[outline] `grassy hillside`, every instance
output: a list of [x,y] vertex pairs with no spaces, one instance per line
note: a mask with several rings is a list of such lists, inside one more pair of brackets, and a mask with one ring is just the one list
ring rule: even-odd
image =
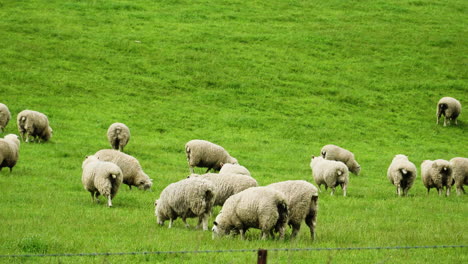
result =
[[[8,105],[13,117],[4,134],[17,133],[16,116],[23,109],[37,110],[48,115],[55,136],[46,144],[22,143],[19,161],[11,174],[5,167],[0,173],[0,255],[15,254],[205,250],[280,248],[466,245],[468,241],[466,222],[468,215],[467,196],[438,197],[434,189],[427,195],[419,174],[408,198],[399,198],[385,176],[394,154],[405,154],[419,167],[424,159],[450,159],[457,156],[468,157],[467,144],[468,117],[463,112],[457,126],[436,125],[436,103],[442,96],[452,96],[467,104],[467,1],[336,1],[238,1],[234,0],[98,1],[10,1],[0,0],[0,102]],[[223,146],[247,168],[261,185],[292,179],[312,180],[309,164],[311,155],[318,155],[323,145],[333,143],[353,151],[362,168],[361,175],[351,176],[348,197],[342,197],[339,189],[334,197],[326,191],[321,192],[316,241],[311,242],[304,224],[297,240],[259,241],[257,231],[250,230],[247,242],[235,238],[211,239],[211,233],[185,228],[179,219],[171,230],[156,224],[153,203],[164,187],[187,176],[189,172],[184,152],[184,143],[195,138],[208,140]],[[153,192],[144,192],[122,186],[111,210],[103,203],[94,205],[81,183],[81,164],[85,156],[109,146],[105,134],[112,122],[123,122],[129,126],[132,137],[125,150],[139,160],[143,168],[154,180]],[[467,263],[468,249],[447,249],[335,251],[306,252],[270,251],[268,261],[272,263]],[[251,263],[256,262],[256,252],[136,256],[33,258],[0,258],[0,262],[29,263],[133,263],[137,262],[170,263],[186,262]],[[216,207],[213,217],[221,210]]]

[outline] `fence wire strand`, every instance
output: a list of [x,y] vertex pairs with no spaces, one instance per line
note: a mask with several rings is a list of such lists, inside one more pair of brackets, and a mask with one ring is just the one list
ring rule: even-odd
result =
[[[74,257],[97,256],[113,256],[136,255],[152,255],[175,254],[189,254],[232,253],[255,252],[260,249],[228,249],[226,250],[194,250],[172,251],[153,251],[131,252],[115,252],[93,253],[68,253],[46,254],[22,254],[0,255],[0,258],[18,258],[25,257],[23,258],[34,257]],[[265,249],[269,251],[291,251],[295,252],[300,251],[343,251],[366,250],[391,250],[414,249],[432,249],[463,248],[467,248],[468,245],[437,245],[435,246],[410,246],[376,247],[352,247],[330,248],[277,248]]]

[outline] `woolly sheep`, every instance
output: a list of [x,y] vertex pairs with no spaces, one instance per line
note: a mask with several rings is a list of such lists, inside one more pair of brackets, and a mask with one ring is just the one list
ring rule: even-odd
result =
[[107,198],[109,207],[112,207],[112,199],[115,197],[122,182],[123,178],[121,169],[118,166],[111,162],[101,161],[95,156],[87,156],[82,165],[82,182],[84,189],[91,193],[92,201],[100,202],[98,198],[100,194],[101,195]]
[[16,164],[18,160],[19,156],[19,152],[20,142],[17,135],[13,134],[8,134],[2,139],[0,139],[0,172],[3,167],[9,167],[10,169],[10,174],[12,171],[12,169]]
[[450,160],[450,164],[452,168],[452,173],[453,177],[457,190],[457,195],[460,195],[461,193],[465,193],[465,191],[463,187],[463,185],[468,185],[468,158],[457,157]]
[[282,193],[267,187],[251,187],[228,198],[214,222],[213,230],[213,237],[218,236],[228,235],[232,232],[236,234],[240,233],[242,239],[245,239],[245,234],[249,228],[256,228],[261,230],[262,235],[262,239],[266,239],[270,234],[273,235],[273,231],[279,232],[280,238],[284,238],[284,232],[288,217],[288,206],[286,198]]
[[412,186],[417,174],[417,170],[415,165],[409,161],[407,156],[401,154],[397,154],[393,159],[387,171],[387,177],[392,184],[396,186],[397,190],[396,191],[399,196],[403,195],[402,194],[401,189],[403,189],[403,194],[405,197],[408,193],[408,191]]
[[329,144],[330,145],[325,145],[321,150],[321,154],[324,159],[329,160],[341,161],[341,162],[345,163],[349,170],[351,172],[357,175],[359,175],[361,168],[357,161],[356,161],[353,153],[348,150],[345,149],[335,145]]
[[258,186],[257,181],[253,178],[249,176],[240,174],[225,173],[223,174],[209,173],[204,175],[193,174],[188,177],[193,178],[197,177],[199,178],[208,180],[214,184],[216,195],[214,206],[222,206],[229,197],[235,194],[248,188]]
[[22,110],[17,116],[17,123],[19,132],[22,140],[26,142],[30,142],[30,137],[32,137],[32,140],[38,139],[38,142],[44,141],[48,141],[52,136],[53,131],[51,127],[49,126],[49,122],[47,116],[42,113],[36,111],[28,110]]
[[203,230],[208,230],[208,221],[213,205],[215,198],[215,188],[210,181],[198,178],[188,178],[168,185],[161,193],[159,198],[155,203],[155,214],[159,225],[163,225],[166,220],[169,220],[169,228],[171,228],[173,221],[180,217],[181,217],[186,227],[190,226],[186,223],[186,218],[198,217],[199,219],[197,228],[199,228],[202,223],[203,227]]
[[222,166],[219,172],[221,174],[231,173],[232,174],[240,174],[244,175],[251,176],[250,172],[249,171],[246,167],[243,166],[238,164],[234,164],[226,163],[227,164],[222,164]]
[[327,190],[328,187],[332,189],[331,195],[333,195],[335,191],[336,186],[340,185],[343,191],[343,196],[346,196],[347,187],[349,179],[349,173],[348,168],[342,161],[327,160],[321,157],[316,157],[312,156],[312,159],[310,164],[314,180],[318,186],[320,188],[323,183]]
[[112,148],[121,151],[122,153],[125,146],[126,146],[130,139],[130,131],[128,127],[125,124],[121,123],[112,123],[108,129],[107,133],[107,137],[110,144]]
[[6,127],[9,122],[10,118],[11,120],[11,115],[9,110],[7,106],[5,104],[1,103],[0,104],[0,133],[3,133],[4,128]]
[[294,239],[300,230],[301,222],[305,220],[305,222],[309,227],[312,240],[315,238],[315,231],[318,208],[318,189],[312,184],[306,181],[300,180],[289,180],[268,185],[267,187],[274,189],[282,193],[286,197],[289,207],[289,213],[288,224],[293,228],[291,236]]
[[423,183],[429,192],[431,188],[436,188],[439,194],[442,195],[442,191],[445,186],[446,190],[446,196],[450,196],[450,190],[453,183],[452,172],[452,168],[449,161],[439,159],[434,161],[428,160],[423,161],[421,165],[421,174]]
[[223,164],[229,163],[234,164],[238,164],[237,159],[231,157],[227,151],[222,147],[208,141],[202,140],[191,140],[185,144],[185,149],[190,171],[193,175],[194,172],[193,167],[207,167],[207,172],[211,169],[219,171]]
[[[461,112],[461,108],[462,108],[460,103],[457,99],[450,97],[444,97],[439,100],[439,101],[437,105],[437,120],[436,124],[439,124],[439,120],[442,115],[444,116],[444,126],[445,126],[451,122],[449,121],[453,120],[456,126],[457,124],[457,119]],[[447,121],[448,118],[448,123]]]
[[104,149],[93,154],[101,160],[112,162],[119,166],[123,173],[123,183],[127,185],[131,188],[131,186],[135,186],[141,189],[146,190],[152,188],[152,181],[146,173],[142,169],[140,164],[137,159],[129,155],[119,151],[111,149]]

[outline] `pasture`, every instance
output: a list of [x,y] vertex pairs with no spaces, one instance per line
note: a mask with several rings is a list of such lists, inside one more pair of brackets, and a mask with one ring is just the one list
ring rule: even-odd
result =
[[[11,174],[6,167],[0,173],[0,255],[111,252],[178,251],[249,249],[467,245],[468,195],[439,197],[433,188],[428,196],[419,173],[408,197],[398,197],[385,175],[394,154],[406,154],[419,170],[422,160],[467,157],[468,114],[463,109],[457,126],[436,125],[436,103],[443,96],[457,97],[464,107],[468,106],[467,57],[467,1],[450,0],[322,1],[151,0],[12,1],[0,0],[0,101],[9,107],[13,117],[2,136],[17,132],[16,115],[25,108],[46,113],[54,132],[52,139],[42,144],[21,142],[20,159]],[[164,187],[187,176],[189,172],[184,151],[184,144],[191,139],[204,139],[221,145],[249,169],[260,185],[299,178],[313,183],[309,163],[312,155],[319,155],[322,145],[335,144],[353,151],[362,168],[360,176],[351,175],[347,197],[343,197],[340,187],[333,196],[321,188],[316,241],[312,242],[304,224],[296,240],[260,240],[258,230],[250,230],[245,241],[233,236],[213,240],[210,233],[194,229],[197,220],[189,219],[192,228],[186,229],[181,220],[176,220],[172,229],[156,225],[153,203]],[[94,204],[81,183],[81,164],[85,157],[109,146],[106,137],[108,125],[120,121],[130,128],[132,136],[124,151],[137,158],[145,171],[153,180],[152,191],[142,191],[122,185],[110,209],[101,196],[101,204]],[[269,251],[268,263],[468,263],[468,248],[335,251]],[[252,252],[66,257],[0,258],[1,263],[256,263],[256,253]],[[220,211],[217,206],[211,219]]]

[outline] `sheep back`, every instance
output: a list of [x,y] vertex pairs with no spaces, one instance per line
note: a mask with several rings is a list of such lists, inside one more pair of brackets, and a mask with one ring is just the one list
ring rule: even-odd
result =
[[211,169],[220,170],[223,164],[230,163],[234,164],[238,164],[237,159],[231,157],[227,151],[222,147],[216,144],[203,140],[192,140],[187,142],[185,146],[186,155],[191,173],[193,173],[193,167],[204,167],[208,168],[207,172]]
[[1,103],[0,104],[0,132],[4,132],[3,131],[8,124],[11,118],[11,114],[8,108],[5,104]]
[[450,160],[450,164],[452,168],[452,172],[454,181],[457,189],[457,194],[459,195],[466,192],[465,191],[462,185],[468,185],[468,158],[458,157],[457,157]]
[[[391,183],[397,187],[397,194],[401,196],[402,195],[406,196],[408,191],[412,186],[417,175],[417,171],[416,167],[413,163],[409,161],[407,156],[400,154],[394,157],[387,171],[387,177]],[[401,189],[404,189],[402,194]]]
[[442,115],[444,116],[444,126],[448,125],[447,124],[447,118],[449,125],[451,120],[453,120],[456,125],[457,123],[457,119],[461,112],[461,104],[457,99],[450,97],[444,97],[439,100],[439,101],[437,105],[437,125],[439,122],[439,120]]
[[118,191],[120,186],[123,181],[123,174],[120,168],[115,164],[111,162],[101,161],[97,157],[93,156],[88,156],[82,164],[82,183],[85,190],[89,191],[93,196],[96,192],[96,198],[100,195],[107,197],[114,198]]
[[321,154],[324,159],[329,160],[341,161],[341,162],[345,163],[349,170],[351,172],[357,175],[359,175],[361,168],[357,161],[356,161],[353,153],[348,150],[335,145],[329,144],[330,145],[325,145],[321,150]]
[[227,173],[234,174],[240,174],[244,175],[251,176],[251,174],[249,170],[245,167],[241,165],[237,164],[233,164],[227,163],[226,164],[222,164],[222,166],[219,172],[221,174],[229,174]]
[[36,111],[28,110],[24,110],[19,113],[17,117],[18,129],[21,137],[24,141],[29,142],[29,136],[40,141],[48,141],[52,136],[52,129],[49,125],[48,117],[44,114]]
[[313,156],[310,164],[314,180],[319,187],[324,184],[326,188],[332,188],[331,195],[334,195],[335,187],[339,185],[343,188],[343,195],[346,196],[346,192],[349,179],[349,173],[348,168],[343,162],[339,161],[331,160],[327,160],[321,157],[315,157]]
[[130,139],[130,131],[128,127],[125,124],[121,123],[112,123],[108,129],[107,133],[107,137],[110,144],[112,148],[123,152],[124,147],[127,145]]
[[137,159],[129,155],[119,151],[112,149],[105,149],[97,151],[94,155],[101,160],[112,162],[119,166],[123,173],[123,183],[129,186],[135,186],[142,190],[150,189],[152,185],[152,181],[146,173],[142,169],[140,164]]
[[434,161],[430,160],[426,160],[422,162],[421,167],[421,175],[423,183],[429,192],[431,188],[436,188],[440,196],[444,187],[445,188],[447,197],[450,193],[450,189],[453,182],[452,173],[452,168],[449,161],[439,159]]
[[17,135],[12,134],[8,134],[2,139],[0,139],[0,171],[3,167],[7,167],[10,168],[11,173],[12,169],[16,164],[19,158],[19,152],[20,142]]

